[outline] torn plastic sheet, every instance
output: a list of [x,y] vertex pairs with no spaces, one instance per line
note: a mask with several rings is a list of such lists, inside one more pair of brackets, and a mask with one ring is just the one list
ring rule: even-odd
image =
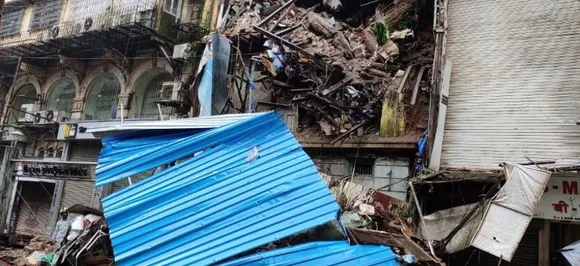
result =
[[376,245],[350,245],[345,241],[330,241],[326,242],[312,242],[291,247],[281,248],[255,254],[228,262],[219,265],[226,266],[259,265],[332,265],[355,266],[377,265],[392,266],[398,266],[396,256],[390,248],[386,246]]
[[482,222],[474,238],[471,243],[472,246],[510,262],[533,216],[535,210],[550,178],[551,173],[534,166],[524,166],[506,163],[504,166],[507,182],[493,199],[486,212]]

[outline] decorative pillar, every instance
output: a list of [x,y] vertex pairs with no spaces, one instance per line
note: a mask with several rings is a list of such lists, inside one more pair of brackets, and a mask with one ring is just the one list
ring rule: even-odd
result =
[[82,120],[83,111],[84,107],[84,99],[81,97],[75,97],[73,100],[73,107],[71,113],[71,120]]

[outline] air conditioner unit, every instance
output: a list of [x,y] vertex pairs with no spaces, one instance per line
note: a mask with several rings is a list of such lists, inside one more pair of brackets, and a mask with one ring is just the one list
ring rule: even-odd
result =
[[172,57],[173,59],[177,59],[184,58],[185,57],[188,46],[188,44],[186,43],[184,44],[179,44],[174,46],[174,48]]
[[160,91],[160,97],[161,101],[179,101],[182,99],[181,98],[179,94],[181,87],[181,83],[179,82],[163,82]]
[[22,104],[20,108],[21,111],[13,110],[18,113],[18,122],[23,123],[33,123],[34,121],[34,117],[33,113],[35,108],[35,104]]
[[34,118],[34,123],[37,124],[47,124],[64,122],[70,120],[70,115],[68,112],[55,110],[45,110],[37,112]]
[[2,135],[2,141],[14,141],[25,142],[27,141],[27,137],[24,131],[14,127],[6,127],[3,132]]

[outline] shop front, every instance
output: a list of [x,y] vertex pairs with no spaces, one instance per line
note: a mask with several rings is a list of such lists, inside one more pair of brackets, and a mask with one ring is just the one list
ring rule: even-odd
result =
[[58,219],[59,209],[69,207],[75,204],[80,204],[92,206],[94,199],[94,169],[96,164],[58,161],[50,162],[39,160],[13,160],[13,182],[12,190],[7,220],[8,227],[7,232],[35,236],[41,235],[50,236]]
[[561,266],[570,265],[560,253],[559,250],[579,240],[580,240],[580,190],[579,186],[580,182],[580,175],[575,173],[553,173],[546,189],[536,210],[535,217],[544,221],[540,237],[540,265]]

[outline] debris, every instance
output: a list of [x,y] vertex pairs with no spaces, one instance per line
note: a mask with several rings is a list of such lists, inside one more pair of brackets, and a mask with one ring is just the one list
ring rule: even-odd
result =
[[[392,93],[393,83],[402,90],[409,78],[415,78],[417,73],[409,71],[403,79],[392,79],[401,75],[399,70],[428,61],[434,54],[433,41],[430,32],[420,31],[415,22],[417,9],[410,10],[414,1],[402,0],[392,4],[375,2],[375,14],[362,12],[356,16],[352,10],[345,10],[340,1],[324,0],[321,6],[305,1],[289,1],[281,5],[274,5],[260,13],[263,19],[257,23],[244,20],[248,13],[254,13],[253,18],[261,16],[253,11],[255,2],[230,1],[229,15],[232,19],[224,31],[237,48],[239,59],[245,53],[254,53],[257,49],[251,48],[253,41],[267,39],[261,54],[253,57],[257,69],[266,77],[265,84],[274,84],[275,88],[264,85],[268,91],[254,94],[262,98],[257,100],[294,106],[306,115],[299,115],[297,130],[306,132],[317,131],[316,136],[327,140],[334,145],[340,141],[359,136],[400,137],[410,133],[420,135],[426,125],[416,119],[424,120],[428,113],[427,90],[417,91],[416,97],[411,97],[411,90],[399,92],[400,96]],[[407,104],[411,98],[426,105],[415,107],[421,110],[408,117],[410,110],[403,105],[403,98]],[[241,95],[254,92],[236,84],[230,84],[231,88],[237,88],[242,106],[246,106],[248,96]],[[232,70],[230,83],[239,82],[239,70]],[[291,85],[278,89],[278,81]],[[257,33],[248,36],[242,32]],[[236,63],[237,69],[244,66]],[[365,3],[367,9],[371,3]],[[239,28],[246,27],[246,31]]]
[[372,220],[366,216],[360,214],[356,212],[350,211],[345,211],[342,215],[342,220],[344,224],[346,227],[357,228],[365,228],[370,225],[371,225]]
[[395,40],[404,39],[407,37],[414,37],[414,34],[412,30],[408,29],[403,29],[405,30],[397,31],[396,31],[390,34],[390,40]]

